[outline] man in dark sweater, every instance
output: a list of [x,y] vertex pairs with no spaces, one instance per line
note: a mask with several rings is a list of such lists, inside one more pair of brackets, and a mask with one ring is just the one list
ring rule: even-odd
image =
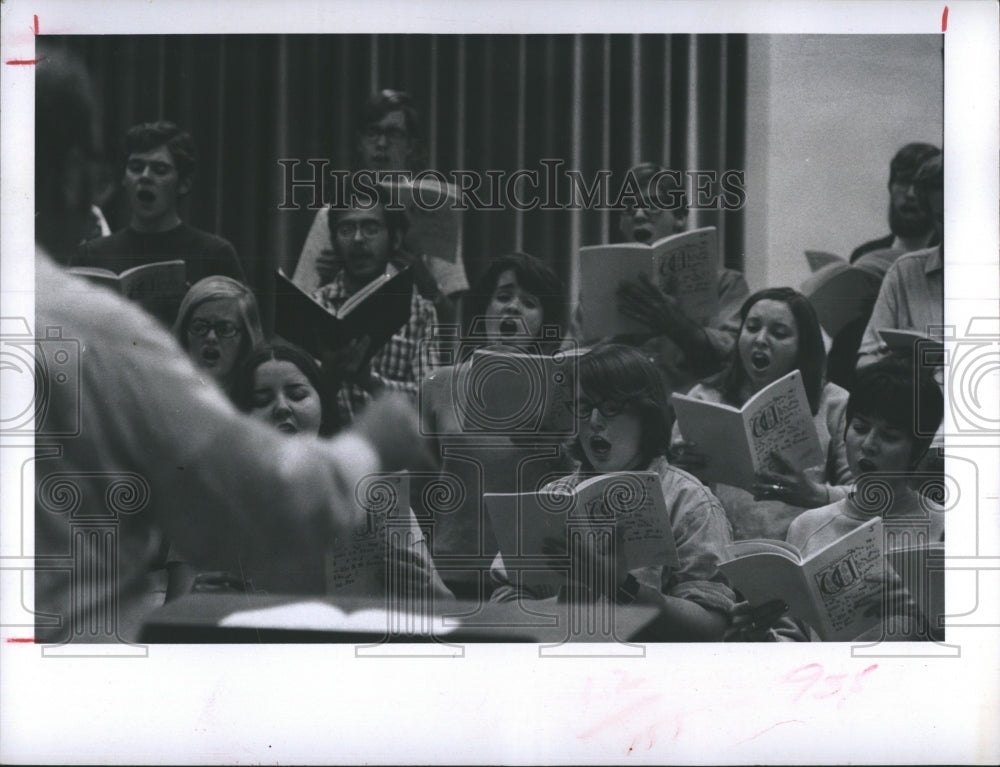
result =
[[233,246],[227,240],[182,223],[178,213],[178,201],[191,190],[197,162],[193,140],[190,135],[168,121],[134,125],[126,134],[123,150],[125,160],[123,181],[131,211],[130,223],[126,228],[111,235],[83,243],[69,265],[97,267],[120,273],[130,268],[151,263],[179,259],[186,263],[186,281],[189,286],[210,275],[226,275],[245,283],[245,275]]

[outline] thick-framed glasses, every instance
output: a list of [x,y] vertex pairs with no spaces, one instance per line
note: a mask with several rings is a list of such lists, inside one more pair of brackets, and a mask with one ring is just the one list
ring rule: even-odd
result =
[[622,215],[628,218],[633,218],[639,210],[643,210],[647,218],[651,220],[655,220],[661,217],[667,209],[651,203],[646,203],[639,206],[633,205],[629,205],[622,210]]
[[361,135],[365,141],[374,142],[383,137],[388,143],[399,144],[408,139],[408,133],[404,130],[395,126],[391,126],[383,128],[376,125],[370,125],[363,130]]
[[355,237],[359,229],[362,235],[366,238],[372,238],[377,236],[383,232],[385,228],[381,222],[372,220],[358,222],[343,222],[336,225],[335,232],[339,238],[348,239]]
[[236,336],[241,332],[241,328],[234,323],[224,320],[216,322],[212,322],[202,319],[195,319],[188,325],[188,332],[194,335],[202,337],[207,336],[210,330],[214,330],[217,337],[224,338],[230,338]]
[[610,419],[622,414],[628,407],[630,403],[614,400],[605,400],[598,403],[594,403],[584,399],[580,399],[576,405],[576,415],[579,420],[586,420],[590,418],[595,407],[604,418]]

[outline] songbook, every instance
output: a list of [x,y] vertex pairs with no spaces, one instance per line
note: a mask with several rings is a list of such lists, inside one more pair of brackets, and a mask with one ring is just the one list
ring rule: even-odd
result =
[[[678,567],[679,560],[659,476],[653,472],[616,472],[587,479],[572,489],[557,489],[523,493],[485,493],[482,498],[511,583],[515,582],[514,570],[519,572],[517,583],[528,588],[559,588],[565,581],[570,565],[571,529],[577,525],[586,525],[614,532],[621,540],[630,569],[645,567]],[[561,556],[566,566],[556,570],[549,565]]]
[[886,561],[884,555],[883,525],[880,516],[874,518],[804,559],[796,547],[783,541],[756,539],[736,542],[726,547],[728,560],[720,563],[719,568],[729,581],[753,607],[774,600],[782,600],[789,605],[789,616],[805,621],[825,641],[846,641],[854,639],[878,623],[882,616],[881,595],[884,589]]
[[814,250],[804,250],[805,256],[811,271],[815,272],[828,265],[838,263],[846,263],[846,259],[838,255],[829,252]]
[[700,477],[708,484],[722,483],[752,491],[757,472],[779,469],[770,457],[773,451],[797,469],[807,469],[822,463],[825,459],[799,371],[793,370],[755,394],[740,408],[721,403],[714,403],[675,393],[671,397],[680,430],[685,440],[697,443],[697,450],[710,458]]
[[942,337],[933,337],[915,330],[910,330],[887,328],[878,328],[877,332],[882,341],[892,352],[905,355],[915,355],[918,349],[921,350],[921,362],[929,364],[943,364],[944,342]]
[[[409,505],[410,490],[408,473],[368,475],[362,479],[355,491],[355,499],[365,512],[364,524],[337,539],[328,549],[325,556],[326,588],[327,594],[362,596],[385,601],[387,576],[391,577],[390,568],[399,566],[400,558],[386,559],[391,547],[406,551],[421,543],[422,534]],[[397,584],[401,576],[397,573]]]
[[218,625],[222,628],[292,631],[329,632],[334,633],[384,635],[390,627],[402,625],[423,625],[426,636],[441,636],[454,632],[458,627],[457,622],[426,612],[414,613],[408,619],[405,613],[392,612],[380,601],[373,601],[370,606],[352,610],[318,599],[305,599],[268,606],[252,607],[232,613],[222,618]]
[[136,266],[119,273],[103,268],[87,266],[69,267],[68,272],[86,279],[93,284],[100,285],[142,305],[145,309],[167,322],[171,322],[187,289],[186,278],[186,264],[181,258]]
[[463,390],[455,392],[457,398],[461,398],[460,409],[465,433],[481,432],[492,434],[525,434],[574,436],[578,426],[575,409],[576,395],[575,383],[578,360],[588,349],[557,350],[551,353],[527,353],[504,347],[475,350],[467,371],[456,381]]
[[587,341],[610,336],[651,332],[649,328],[622,315],[618,309],[617,289],[622,280],[644,274],[663,291],[677,300],[679,307],[688,317],[705,326],[718,310],[718,248],[716,227],[705,227],[662,238],[651,244],[635,243],[589,246],[580,248],[580,295],[584,337]]
[[396,333],[408,322],[411,312],[413,285],[412,273],[409,269],[397,270],[390,266],[386,273],[374,279],[351,296],[336,312],[332,312],[296,285],[279,269],[276,273],[275,312],[275,332],[284,339],[300,346],[319,359],[324,348],[336,349],[345,346],[355,339],[368,334],[370,340],[364,364]]
[[397,182],[381,182],[389,191],[391,204],[397,202],[404,208],[407,219],[406,247],[411,251],[439,258],[455,263],[461,257],[461,213],[456,207],[458,196],[455,187],[433,177],[419,174],[412,179],[404,178]]
[[874,270],[838,261],[826,265],[817,270],[801,284],[801,291],[813,306],[822,327],[831,338],[835,338],[845,326],[860,317],[870,315],[879,291],[883,276]]

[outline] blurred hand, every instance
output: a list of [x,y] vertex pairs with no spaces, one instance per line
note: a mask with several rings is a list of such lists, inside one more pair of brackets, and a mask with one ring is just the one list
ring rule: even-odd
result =
[[319,285],[325,285],[332,281],[340,269],[343,264],[333,249],[325,249],[320,251],[316,259],[315,265],[316,271],[319,277]]
[[906,617],[916,619],[918,612],[916,603],[908,590],[904,586],[901,578],[886,564],[886,570],[873,572],[865,576],[865,581],[868,585],[881,586],[879,590],[858,601],[855,605],[855,609],[867,617],[880,617],[884,620],[887,616]]
[[370,376],[370,367],[362,365],[371,342],[370,338],[367,334],[355,339],[345,346],[335,349],[324,347],[321,358],[323,372],[331,391],[336,392],[344,381],[355,383],[364,383]]
[[787,504],[807,508],[815,508],[829,504],[829,494],[825,485],[812,479],[802,470],[797,469],[775,451],[770,456],[771,463],[778,467],[772,470],[759,472],[756,476],[757,480],[753,487],[754,500],[777,500]]
[[386,557],[394,562],[395,566],[391,571],[395,572],[403,587],[402,593],[412,598],[418,595],[425,596],[428,592],[433,576],[433,572],[428,565],[428,561],[422,558],[414,551],[408,547],[390,544],[386,552]]
[[[582,533],[583,547],[574,547],[570,555],[580,558],[570,569],[571,577],[575,575],[581,588],[578,592],[593,600],[603,597],[614,600],[616,590],[627,578],[629,567],[624,546],[624,536],[614,531],[614,520],[610,516],[596,519],[589,519],[586,525],[574,528]],[[545,553],[554,557],[565,556],[565,543],[547,538]],[[560,566],[565,567],[565,559]]]
[[416,471],[437,471],[434,459],[421,434],[417,412],[406,396],[398,393],[389,393],[374,400],[354,422],[353,429],[370,441],[380,458],[383,470],[391,472],[406,469]]
[[647,275],[640,273],[638,280],[625,280],[620,283],[617,294],[619,300],[618,307],[621,314],[645,325],[658,334],[665,333],[670,334],[673,328],[686,324],[687,319],[678,306],[675,298],[667,294],[651,282]]
[[770,630],[781,617],[788,611],[789,605],[780,599],[775,599],[754,608],[746,601],[736,603],[731,614],[731,631],[733,641],[765,641],[768,636]]

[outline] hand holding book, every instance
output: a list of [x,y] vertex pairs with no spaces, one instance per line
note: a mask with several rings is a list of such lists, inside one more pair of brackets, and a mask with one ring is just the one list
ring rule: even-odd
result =
[[767,640],[770,631],[776,623],[789,609],[789,605],[782,599],[778,598],[764,603],[757,607],[752,607],[748,601],[739,602],[734,605],[730,617],[730,632],[739,641],[758,642]]
[[652,283],[648,276],[640,272],[636,279],[626,279],[621,281],[617,290],[618,308],[623,315],[648,327],[654,333],[664,333],[686,320],[674,297]]
[[816,508],[829,503],[829,493],[825,485],[810,478],[805,470],[798,469],[777,452],[773,451],[768,455],[773,469],[760,471],[756,474],[757,480],[753,487],[754,500],[778,500],[791,505],[806,508]]
[[337,348],[331,347],[324,343],[321,337],[316,340],[322,351],[320,357],[324,374],[330,391],[335,393],[345,381],[349,383],[356,383],[364,385],[370,377],[370,363],[367,358],[371,340],[370,335],[366,334],[351,340],[347,345]]
[[588,515],[584,524],[578,529],[583,545],[567,553],[565,539],[550,537],[543,538],[541,544],[542,552],[553,559],[547,565],[555,570],[568,555],[577,556],[580,560],[577,567],[570,569],[570,573],[577,575],[576,588],[568,588],[568,597],[586,600],[594,600],[602,597],[613,598],[615,591],[627,579],[629,568],[623,532],[609,529],[609,517],[594,519]]
[[690,357],[697,358],[703,353],[708,342],[708,338],[700,324],[685,313],[674,296],[652,282],[647,275],[641,272],[635,280],[622,280],[617,291],[618,308],[622,315],[646,326],[655,334],[666,334]]

